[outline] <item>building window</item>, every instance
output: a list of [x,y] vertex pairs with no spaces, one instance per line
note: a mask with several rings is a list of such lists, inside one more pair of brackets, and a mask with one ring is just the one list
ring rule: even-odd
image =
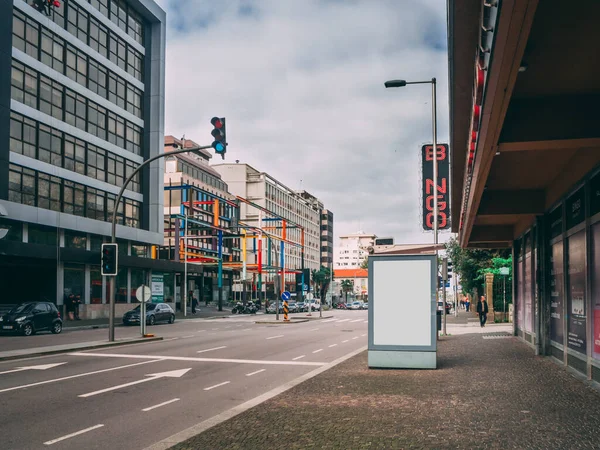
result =
[[147,245],[139,244],[133,244],[132,242],[131,249],[131,255],[134,256],[143,258],[147,258],[149,250]]
[[39,108],[40,111],[49,115],[59,120],[63,120],[63,112],[62,108],[63,100],[63,86],[55,81],[45,76],[40,75],[40,85]]
[[37,80],[37,72],[22,64],[16,61],[13,61],[11,83],[11,98],[33,108],[37,108],[38,85]]
[[88,14],[84,10],[79,8],[76,3],[70,2],[68,4],[68,8],[67,19],[68,17],[67,29],[70,33],[77,37],[83,42],[87,43],[88,29]]
[[107,96],[107,84],[108,72],[106,68],[99,64],[95,61],[90,59],[89,64],[89,69],[88,88],[93,92],[104,98],[108,97]]
[[64,168],[80,174],[85,175],[86,166],[85,151],[85,143],[66,134],[64,141]]
[[141,128],[127,121],[126,130],[126,149],[138,155],[142,154],[141,153]]
[[99,106],[92,102],[88,102],[88,132],[102,139],[106,140],[106,127],[107,113],[105,108]]
[[62,167],[62,133],[40,124],[39,127],[39,139],[38,160],[60,167]]
[[33,158],[36,158],[36,149],[37,145],[36,132],[36,122],[32,120],[15,113],[11,113],[10,126],[10,150],[17,153]]
[[121,148],[125,148],[125,120],[115,114],[111,112],[108,112],[108,141],[116,145]]
[[125,162],[124,158],[112,154],[108,154],[106,160],[107,158],[107,182],[114,185],[121,186],[124,184],[125,178]]
[[64,180],[63,189],[63,212],[69,214],[75,215],[80,217],[84,216],[85,193],[85,189],[83,185],[69,181]]
[[567,344],[570,349],[586,354],[587,348],[587,324],[586,287],[586,240],[585,229],[573,235],[567,239],[567,278],[568,288],[566,289],[567,297],[567,327],[568,335]]
[[108,0],[90,0],[90,4],[103,14],[104,16],[109,17]]
[[18,242],[22,242],[23,238],[22,231],[23,227],[21,222],[13,221],[0,218],[0,228],[9,230],[3,240],[8,241]]
[[106,163],[105,152],[90,144],[87,150],[87,175],[101,181],[106,181],[106,172],[105,165]]
[[122,79],[111,72],[109,76],[108,100],[125,110],[126,107],[126,84]]
[[37,191],[37,206],[40,208],[47,209],[59,212],[61,211],[61,197],[60,193],[61,187],[61,179],[56,177],[41,173],[38,174]]
[[141,54],[132,48],[128,46],[127,59],[127,72],[133,76],[137,79],[141,81],[142,79],[143,62],[143,58]]
[[41,226],[37,225],[29,224],[28,229],[28,243],[47,245],[58,246],[57,233],[56,228]]
[[127,48],[125,42],[117,37],[110,34],[109,39],[109,60],[123,70],[127,71]]
[[66,89],[65,96],[65,122],[82,130],[86,130],[86,98],[83,96],[68,89]]
[[65,44],[64,40],[53,33],[42,27],[41,40],[41,47],[40,58],[42,62],[62,74],[64,70],[64,48]]
[[89,43],[90,47],[96,51],[101,55],[106,58],[108,58],[108,29],[94,18],[90,16],[90,30]]
[[73,231],[65,231],[64,235],[65,247],[70,248],[86,249],[87,241],[87,235],[82,233],[78,233]]
[[17,10],[15,10],[13,14],[13,43],[14,47],[35,58],[38,59],[39,37],[39,27],[37,23]]
[[11,164],[9,167],[9,195],[8,200],[12,202],[24,204],[24,205],[35,206],[35,191],[36,187],[35,176],[35,171]]
[[87,75],[87,59],[86,55],[75,47],[67,43],[66,54],[66,76],[81,85],[86,87]]
[[137,117],[141,118],[142,114],[142,97],[143,93],[138,89],[128,84],[127,91],[127,111],[133,114]]

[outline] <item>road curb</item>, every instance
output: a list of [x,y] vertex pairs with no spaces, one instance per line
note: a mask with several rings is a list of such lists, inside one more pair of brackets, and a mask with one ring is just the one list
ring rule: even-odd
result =
[[[138,339],[110,342],[85,346],[78,346],[69,348],[53,349],[42,351],[35,351],[28,353],[15,354],[4,356],[0,356],[0,361],[6,361],[20,359],[24,359],[65,353],[102,348],[128,345],[145,343],[155,341],[159,341],[163,340],[163,337],[154,337],[150,338],[140,338]],[[26,350],[22,351],[26,353]]]
[[144,449],[145,450],[166,450],[174,446],[200,434],[207,430],[281,394],[302,383],[363,352],[367,350],[367,346],[362,347],[339,358],[329,363],[261,395],[221,413],[180,432],[175,434]]
[[308,322],[310,320],[308,319],[293,319],[287,322],[281,321],[256,321],[255,324],[263,324],[282,325],[287,325],[291,324]]

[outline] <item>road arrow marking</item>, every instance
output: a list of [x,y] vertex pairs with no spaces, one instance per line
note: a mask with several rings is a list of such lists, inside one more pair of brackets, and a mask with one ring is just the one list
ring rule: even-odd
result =
[[166,377],[174,378],[178,378],[182,376],[188,372],[192,368],[186,368],[188,369],[183,369],[159,373],[151,374],[146,375],[147,378],[142,379],[116,386],[80,395],[77,397],[85,398],[116,390],[134,385],[139,384],[146,382],[155,380]]
[[24,371],[27,370],[45,370],[65,364],[67,363],[65,362],[61,362],[63,363],[58,363],[41,365],[31,366],[21,367],[14,369],[2,372],[0,372],[0,375]]

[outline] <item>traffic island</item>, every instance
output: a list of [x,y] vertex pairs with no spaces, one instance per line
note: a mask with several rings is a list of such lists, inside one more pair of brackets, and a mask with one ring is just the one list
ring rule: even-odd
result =
[[118,346],[137,344],[163,340],[163,337],[141,337],[142,338],[116,340],[112,342],[108,341],[95,341],[65,344],[53,346],[49,346],[15,350],[0,352],[0,361],[5,361],[9,360],[30,358],[72,352]]

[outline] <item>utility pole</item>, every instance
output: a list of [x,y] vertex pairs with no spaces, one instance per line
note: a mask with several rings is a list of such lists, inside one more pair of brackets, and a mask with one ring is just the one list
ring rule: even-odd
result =
[[443,307],[443,335],[446,335],[447,313],[446,302],[446,283],[448,279],[448,261],[447,257],[443,257],[442,262],[442,291]]

